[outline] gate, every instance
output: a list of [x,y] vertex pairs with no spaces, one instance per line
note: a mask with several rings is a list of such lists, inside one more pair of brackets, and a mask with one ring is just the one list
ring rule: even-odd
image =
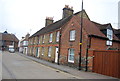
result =
[[94,57],[93,62],[93,72],[94,72],[105,75],[115,77],[120,78],[120,51],[94,51],[93,53]]

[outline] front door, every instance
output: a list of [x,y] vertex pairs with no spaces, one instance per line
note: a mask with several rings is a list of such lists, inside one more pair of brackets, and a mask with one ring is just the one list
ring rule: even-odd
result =
[[38,55],[38,48],[36,48],[36,58]]
[[58,61],[58,47],[56,47],[55,58],[55,63],[59,62]]

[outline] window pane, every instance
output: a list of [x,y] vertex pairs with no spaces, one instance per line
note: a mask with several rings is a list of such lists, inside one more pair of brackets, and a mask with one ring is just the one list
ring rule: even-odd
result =
[[44,55],[44,47],[42,47],[42,55]]
[[48,57],[51,57],[51,53],[52,47],[49,47],[48,52]]
[[60,41],[59,40],[60,31],[58,31],[57,34],[56,38],[56,42]]
[[52,41],[53,34],[51,33],[50,35],[49,42],[53,42]]
[[45,35],[43,35],[43,44],[45,40]]
[[75,30],[71,30],[73,31],[70,31],[70,41],[76,40],[75,39]]
[[68,60],[68,62],[70,62],[74,63],[74,49],[69,49]]

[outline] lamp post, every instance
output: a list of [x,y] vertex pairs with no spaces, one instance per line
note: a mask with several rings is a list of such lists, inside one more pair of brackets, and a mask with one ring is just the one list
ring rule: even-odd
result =
[[83,0],[82,1],[82,6],[81,15],[80,19],[81,17],[80,26],[80,44],[79,42],[80,47],[79,58],[79,68],[77,69],[81,70],[81,62],[82,50],[82,35],[83,23]]

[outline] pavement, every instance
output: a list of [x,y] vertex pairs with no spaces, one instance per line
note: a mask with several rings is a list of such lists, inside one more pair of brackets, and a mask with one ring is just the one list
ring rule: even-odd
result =
[[32,60],[38,63],[41,63],[42,64],[53,68],[67,73],[70,74],[74,75],[75,76],[82,77],[82,79],[118,79],[113,77],[112,77],[99,74],[91,72],[79,71],[78,69],[72,68],[68,66],[60,65],[56,65],[58,64],[53,63],[43,60],[42,60],[39,58],[34,57],[23,54],[18,52],[17,54],[18,54],[24,57]]

